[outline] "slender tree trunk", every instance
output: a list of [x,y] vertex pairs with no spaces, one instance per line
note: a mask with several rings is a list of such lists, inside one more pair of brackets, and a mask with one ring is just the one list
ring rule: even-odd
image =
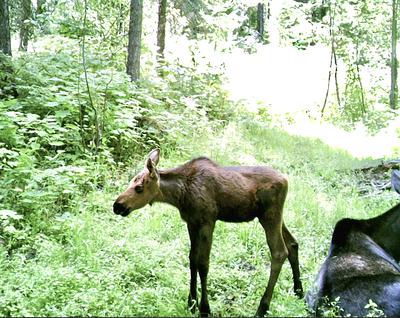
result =
[[324,111],[326,107],[327,102],[330,88],[331,77],[332,71],[331,73],[333,58],[333,51],[331,51],[330,62],[328,77],[327,88],[324,101],[323,106],[321,110],[321,119],[324,115]]
[[8,0],[0,0],[0,51],[7,55],[12,55],[11,46],[11,37],[10,32],[9,17],[9,13]]
[[19,50],[26,51],[27,51],[28,46],[28,42],[31,36],[32,30],[32,24],[30,20],[32,19],[32,5],[31,0],[22,0],[21,22],[20,29],[20,39]]
[[[83,24],[82,47],[82,63],[84,71],[85,81],[87,91],[89,100],[89,104],[92,109],[94,113],[95,129],[94,137],[95,153],[97,154],[102,142],[102,133],[99,116],[98,111],[94,103],[91,92],[89,82],[86,61],[86,45],[87,11],[87,0],[84,0],[84,13]],[[81,105],[80,114],[81,112],[81,129],[82,129],[81,133],[83,136],[83,122],[86,110],[85,111],[85,106]]]
[[262,41],[264,34],[265,16],[265,7],[264,3],[258,3],[257,8],[257,30],[259,34],[260,41]]
[[364,91],[361,77],[360,66],[358,62],[359,60],[359,44],[357,40],[356,45],[356,69],[357,75],[356,73],[357,80],[359,84],[361,101],[361,107],[362,113],[365,113],[366,111],[366,107]]
[[334,74],[336,93],[337,101],[339,109],[341,108],[341,102],[339,85],[338,80],[338,66],[336,50],[335,32],[334,28],[335,16],[335,9],[330,4],[329,9],[329,32],[331,40],[331,51],[329,71],[328,78],[328,84],[324,102],[323,106],[321,110],[321,116],[322,118],[327,103],[330,86],[331,76],[332,72],[332,68],[333,62],[335,65]]
[[390,102],[390,106],[392,109],[396,109],[398,105],[398,82],[397,84],[398,67],[397,52],[396,48],[398,35],[397,28],[397,4],[398,6],[397,0],[392,0],[392,11],[391,34],[391,79]]
[[124,22],[123,24],[124,18],[124,4],[120,4],[119,7],[119,14],[118,12],[119,18],[117,34],[119,35],[123,34],[123,30]]
[[335,44],[335,39],[333,35],[332,38],[332,49],[333,59],[335,66],[335,70],[334,75],[335,81],[336,93],[337,101],[339,109],[341,108],[341,100],[340,96],[341,96],[339,87],[338,78],[338,67],[336,51]]
[[143,11],[142,0],[131,0],[130,9],[129,37],[128,46],[127,72],[127,74],[130,75],[132,81],[137,81],[140,77],[140,58],[141,44],[142,22],[142,17]]
[[366,108],[364,92],[363,87],[360,70],[360,68],[358,64],[356,64],[357,77],[357,81],[358,79],[360,89],[362,113],[364,113],[366,112]]
[[158,52],[160,60],[164,59],[165,40],[166,32],[166,18],[167,0],[159,0],[158,22],[157,40]]
[[327,88],[324,101],[323,106],[321,110],[321,117],[323,117],[325,108],[326,108],[327,103],[329,94],[330,86],[332,71],[332,65],[334,61],[335,63],[335,81],[336,85],[337,95],[339,105],[340,107],[340,100],[338,92],[339,92],[337,80],[337,63],[335,46],[334,29],[334,16],[331,4],[329,7],[329,32],[331,40],[331,48],[330,63],[329,68],[328,79]]
[[45,13],[46,9],[45,11],[45,6],[46,0],[37,0],[37,4],[36,13],[38,15]]

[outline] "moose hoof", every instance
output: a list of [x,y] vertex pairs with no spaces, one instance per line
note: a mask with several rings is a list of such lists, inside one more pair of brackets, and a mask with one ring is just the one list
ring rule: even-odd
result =
[[295,290],[295,295],[300,299],[302,299],[304,297],[304,293],[302,289],[299,289]]
[[200,315],[198,316],[203,317],[210,317],[212,316],[210,311],[209,310],[207,311],[200,311]]
[[269,305],[260,304],[259,308],[258,308],[256,313],[255,316],[256,317],[265,317],[265,316],[267,313],[269,309]]
[[294,292],[296,296],[300,299],[302,299],[304,296],[303,288],[302,287],[301,282],[300,284],[294,287]]

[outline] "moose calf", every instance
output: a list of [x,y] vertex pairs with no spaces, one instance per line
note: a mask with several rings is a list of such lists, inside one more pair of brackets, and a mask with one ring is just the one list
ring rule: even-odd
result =
[[151,151],[146,161],[144,169],[132,179],[128,187],[116,200],[113,207],[115,213],[122,216],[127,216],[131,211],[142,208],[148,203],[159,202],[169,203],[178,209],[182,218],[187,224],[191,245],[189,257],[190,263],[190,290],[188,304],[194,310],[193,304],[197,305],[197,273],[199,273],[201,285],[201,297],[199,309],[202,316],[210,316],[210,308],[207,293],[207,277],[209,269],[209,260],[213,231],[217,220],[229,222],[246,222],[258,218],[265,231],[267,241],[272,257],[269,281],[256,313],[257,316],[264,316],[269,308],[274,288],[285,259],[288,258],[293,272],[294,288],[296,294],[301,298],[303,291],[300,279],[298,255],[298,244],[285,226],[283,219],[283,208],[288,188],[287,178],[272,168],[259,166],[248,166],[222,167],[209,159],[204,157],[197,158],[173,169],[159,170],[156,167],[159,161],[160,151],[156,149]]

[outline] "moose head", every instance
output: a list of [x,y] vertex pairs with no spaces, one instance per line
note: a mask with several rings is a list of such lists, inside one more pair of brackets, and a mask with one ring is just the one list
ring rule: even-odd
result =
[[115,214],[123,216],[128,216],[131,211],[139,209],[152,202],[160,192],[160,186],[159,173],[156,168],[159,161],[160,151],[159,149],[154,149],[149,154],[145,163],[144,169],[131,180],[126,190],[121,194],[118,197],[114,203],[113,208]]

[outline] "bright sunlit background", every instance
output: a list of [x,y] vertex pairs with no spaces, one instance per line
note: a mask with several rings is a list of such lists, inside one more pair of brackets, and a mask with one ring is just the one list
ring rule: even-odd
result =
[[[206,65],[210,63],[224,70],[227,80],[225,87],[229,92],[230,98],[237,101],[243,101],[249,110],[256,111],[260,107],[266,107],[271,114],[290,114],[295,120],[289,123],[285,123],[285,129],[292,134],[319,138],[330,146],[344,149],[356,157],[390,158],[396,155],[400,142],[397,131],[400,127],[400,118],[390,121],[387,127],[372,135],[361,123],[351,130],[345,130],[320,120],[320,113],[324,100],[327,87],[330,53],[329,48],[320,45],[301,50],[289,46],[271,45],[265,46],[256,44],[256,53],[249,54],[239,48],[223,53],[218,52],[206,41],[197,43],[195,52],[197,63]],[[190,41],[179,38],[169,50],[180,62],[190,64],[193,50],[188,49],[191,45]],[[335,98],[333,84],[331,83],[329,99]],[[372,85],[366,81],[365,86]],[[368,73],[363,77],[368,79]]]

